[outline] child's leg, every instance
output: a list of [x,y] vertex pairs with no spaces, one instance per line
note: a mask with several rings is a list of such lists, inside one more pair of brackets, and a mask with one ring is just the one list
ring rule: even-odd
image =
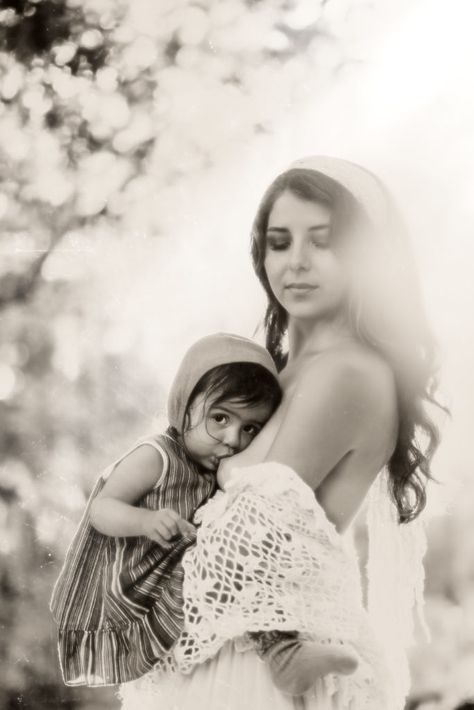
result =
[[249,634],[250,638],[254,641],[257,653],[268,665],[275,685],[282,691],[292,695],[301,695],[308,691],[319,677],[329,674],[349,674],[355,671],[358,665],[357,655],[351,650],[341,644],[323,643],[311,640],[304,639],[295,631],[273,631],[254,632]]

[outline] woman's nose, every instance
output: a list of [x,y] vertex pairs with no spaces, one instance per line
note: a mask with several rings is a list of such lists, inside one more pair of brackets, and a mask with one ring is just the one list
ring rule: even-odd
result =
[[294,243],[290,249],[289,258],[289,264],[290,268],[296,271],[300,270],[304,270],[308,268],[309,264],[308,259],[308,253],[307,246],[303,243]]

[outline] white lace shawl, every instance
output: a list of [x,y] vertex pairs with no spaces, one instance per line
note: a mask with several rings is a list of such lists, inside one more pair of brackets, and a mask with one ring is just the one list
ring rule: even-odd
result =
[[[349,644],[359,654],[360,665],[352,676],[332,676],[325,679],[339,695],[347,698],[347,708],[353,701],[357,710],[400,710],[405,689],[405,674],[401,692],[395,689],[401,678],[390,674],[389,668],[395,669],[391,658],[385,659],[384,649],[392,639],[387,635],[383,644],[377,642],[367,613],[362,604],[361,582],[357,559],[352,545],[338,534],[317,502],[312,491],[291,468],[274,463],[265,463],[235,470],[223,492],[203,506],[196,546],[187,552],[183,561],[184,569],[185,630],[175,648],[175,659],[180,670],[185,673],[215,654],[228,639],[243,639],[248,631],[281,629],[296,630],[323,643]],[[370,618],[377,622],[379,616],[390,616],[391,611],[378,602],[378,565],[379,549],[372,546],[369,565],[370,585]],[[370,524],[372,537],[380,524],[378,517],[372,511]],[[394,655],[400,660],[398,650]]]

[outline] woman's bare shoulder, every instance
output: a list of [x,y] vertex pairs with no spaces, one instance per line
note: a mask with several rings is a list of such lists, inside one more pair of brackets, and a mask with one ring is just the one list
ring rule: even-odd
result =
[[394,376],[390,365],[377,353],[361,345],[351,345],[322,352],[312,358],[308,363],[307,367],[301,371],[300,380],[309,382],[318,379],[322,376],[328,376],[332,379],[341,377],[343,382],[348,382],[352,381],[375,387],[394,387]]
[[299,374],[295,383],[295,392],[309,401],[321,394],[323,389],[331,399],[340,399],[341,403],[357,402],[359,411],[371,418],[377,413],[393,416],[396,412],[396,391],[393,371],[387,362],[378,354],[360,345],[352,345],[326,351],[315,356]]

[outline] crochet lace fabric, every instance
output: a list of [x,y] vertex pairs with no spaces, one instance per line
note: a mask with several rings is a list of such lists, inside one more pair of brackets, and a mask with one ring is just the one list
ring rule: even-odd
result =
[[295,630],[324,644],[346,644],[355,649],[360,658],[359,668],[350,676],[334,676],[327,680],[334,684],[334,691],[347,697],[348,702],[357,699],[357,709],[390,708],[386,693],[390,686],[379,647],[373,638],[362,603],[359,569],[354,551],[336,531],[317,502],[311,489],[288,467],[273,462],[234,470],[223,493],[217,495],[200,510],[201,525],[196,546],[187,552],[183,561],[184,570],[185,629],[175,648],[175,660],[181,672],[188,673],[198,664],[215,655],[228,639],[245,638],[246,632],[262,630]]

